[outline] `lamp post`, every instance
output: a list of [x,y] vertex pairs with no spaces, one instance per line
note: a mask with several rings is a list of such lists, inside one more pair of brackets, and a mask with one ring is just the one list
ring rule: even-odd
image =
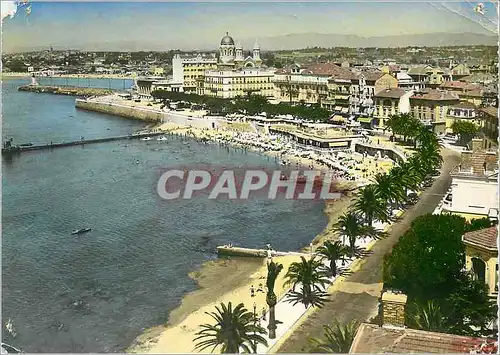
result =
[[257,353],[257,343],[255,338],[256,336],[256,323],[257,319],[256,310],[256,302],[253,303],[253,308],[254,326],[254,342],[253,340],[254,353]]

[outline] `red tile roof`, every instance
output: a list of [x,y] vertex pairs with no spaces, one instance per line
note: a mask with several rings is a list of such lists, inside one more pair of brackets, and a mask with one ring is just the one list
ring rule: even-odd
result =
[[471,109],[475,109],[476,107],[476,105],[473,105],[475,104],[465,101],[459,103],[451,105],[450,108],[454,108]]
[[476,90],[471,90],[464,92],[458,94],[461,96],[480,97],[484,96],[483,95],[481,90]]
[[378,72],[364,72],[360,75],[364,76],[366,82],[367,81],[375,81],[379,79],[384,75],[387,73],[385,73],[380,71]]
[[458,102],[459,98],[458,97],[450,93],[443,91],[429,89],[424,91],[418,92],[416,92],[410,99],[426,100],[439,101],[443,100],[444,101],[457,100]]
[[404,95],[406,91],[404,89],[400,88],[394,88],[390,89],[384,89],[378,92],[374,95],[374,97],[385,98],[391,98],[398,99]]
[[303,74],[307,75],[330,76],[341,78],[349,79],[353,77],[353,73],[349,69],[343,68],[333,63],[329,62],[330,63],[320,63],[311,65],[306,68],[303,72]]
[[441,84],[440,87],[444,89],[459,89],[464,91],[475,90],[479,90],[481,86],[474,84],[470,84],[466,82],[460,81],[449,81]]
[[498,108],[489,106],[489,107],[480,108],[479,111],[481,111],[487,114],[488,115],[499,118],[499,110]]
[[[391,329],[372,324],[362,323],[359,328],[350,350],[350,353],[452,353],[470,353],[475,350],[479,350],[484,342],[483,339],[449,334],[410,329]],[[499,344],[493,340],[488,340],[491,349],[484,353],[496,353]],[[485,349],[483,351],[489,350]]]
[[498,226],[494,226],[492,227],[486,228],[479,230],[465,233],[463,239],[464,243],[469,243],[491,250],[498,250],[497,246]]

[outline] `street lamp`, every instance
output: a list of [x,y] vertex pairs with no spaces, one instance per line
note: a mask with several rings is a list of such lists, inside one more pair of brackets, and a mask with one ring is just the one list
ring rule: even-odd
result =
[[256,302],[254,302],[253,304],[253,308],[254,326],[254,342],[253,340],[254,353],[257,353],[257,349],[256,334],[256,323],[257,319],[256,310]]

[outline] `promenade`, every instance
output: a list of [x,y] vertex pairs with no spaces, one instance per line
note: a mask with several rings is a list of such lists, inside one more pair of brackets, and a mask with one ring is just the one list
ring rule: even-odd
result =
[[343,282],[336,284],[329,290],[330,300],[322,309],[311,309],[306,316],[297,321],[274,347],[270,349],[270,353],[303,353],[309,351],[309,337],[323,337],[323,325],[331,323],[334,318],[338,319],[341,324],[347,324],[350,320],[368,321],[378,313],[379,301],[383,285],[382,280],[382,268],[384,255],[390,251],[399,238],[409,227],[415,218],[428,213],[432,213],[443,197],[451,183],[449,172],[460,162],[460,156],[457,152],[443,148],[442,153],[444,160],[440,175],[431,187],[423,191],[419,197],[419,201],[402,215],[402,219],[388,228],[389,237],[379,241],[372,246],[370,255],[358,263],[352,275],[348,276]]

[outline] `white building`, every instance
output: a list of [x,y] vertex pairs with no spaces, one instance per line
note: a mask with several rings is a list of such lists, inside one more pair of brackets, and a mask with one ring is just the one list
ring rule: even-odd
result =
[[223,98],[233,98],[245,96],[250,94],[254,94],[272,98],[274,93],[274,86],[272,80],[275,71],[271,69],[249,68],[245,68],[236,70],[226,69],[206,71],[203,86],[197,94]]
[[450,173],[452,180],[451,193],[445,198],[443,210],[462,215],[467,218],[480,218],[485,217],[498,218],[499,199],[498,194],[498,154],[495,152],[488,152],[480,149],[482,143],[482,139],[473,139],[473,151],[466,151],[462,153],[462,160],[459,166]]
[[272,98],[274,91],[274,86],[272,80],[274,76],[274,69],[270,68],[261,68],[262,62],[260,55],[260,48],[256,41],[252,50],[252,55],[244,56],[243,48],[240,44],[236,45],[233,38],[227,33],[221,40],[219,50],[219,60],[217,64],[217,69],[205,70],[203,81],[199,80],[197,91],[198,95],[204,95],[222,98],[232,98],[246,96],[250,94],[254,94]]
[[195,56],[182,56],[178,54],[172,58],[172,70],[173,72],[171,84],[172,88],[177,88],[172,91],[181,91],[192,92],[196,91],[197,83],[204,78],[205,71],[217,68],[217,59],[215,54],[199,54]]

